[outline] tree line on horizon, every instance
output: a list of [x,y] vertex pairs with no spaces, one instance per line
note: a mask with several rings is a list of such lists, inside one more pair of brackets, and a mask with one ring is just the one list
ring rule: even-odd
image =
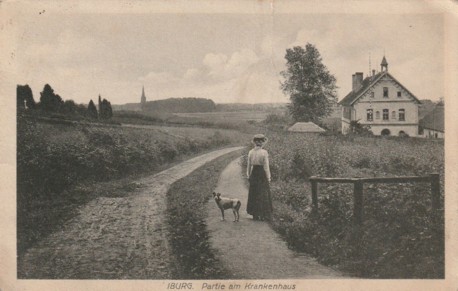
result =
[[212,112],[216,110],[216,105],[213,100],[204,98],[190,97],[184,98],[171,98],[160,100],[148,101],[142,106],[142,110],[148,112],[163,112],[178,113],[201,112]]
[[48,84],[45,85],[42,92],[40,92],[40,99],[38,104],[34,99],[32,90],[28,84],[24,85],[17,84],[17,108],[18,112],[22,110],[37,110],[46,113],[58,113],[71,116],[77,115],[87,117],[91,119],[97,119],[106,120],[111,118],[113,114],[111,103],[106,99],[102,99],[100,94],[98,98],[98,110],[91,98],[87,106],[83,104],[78,104],[71,100],[64,100],[60,95],[55,93],[53,88]]

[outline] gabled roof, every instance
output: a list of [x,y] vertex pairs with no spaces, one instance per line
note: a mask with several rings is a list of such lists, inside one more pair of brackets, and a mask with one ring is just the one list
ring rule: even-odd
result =
[[314,123],[312,122],[298,122],[296,123],[288,129],[288,131],[299,132],[305,132],[312,133],[325,132],[325,130]]
[[420,124],[423,128],[428,129],[444,132],[444,106],[440,105],[436,105],[434,109],[430,112],[423,118],[420,120]]
[[418,103],[419,104],[421,104],[420,100],[414,95],[398,81],[390,74],[388,72],[384,71],[376,74],[377,75],[367,77],[363,80],[361,88],[359,88],[356,92],[352,90],[340,101],[337,103],[344,106],[349,106],[351,105],[358,99],[370,88],[376,84],[382,77],[386,75],[394,81],[412,96]]

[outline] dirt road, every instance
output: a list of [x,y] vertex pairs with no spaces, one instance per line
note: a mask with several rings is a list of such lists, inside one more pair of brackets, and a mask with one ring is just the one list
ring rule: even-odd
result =
[[18,278],[50,278],[87,279],[166,279],[171,277],[168,269],[170,253],[167,243],[165,225],[166,193],[170,185],[175,181],[187,175],[207,162],[228,153],[242,148],[240,146],[212,152],[189,160],[153,176],[137,181],[136,189],[124,197],[98,197],[80,209],[79,215],[65,225],[62,231],[52,234],[27,251],[18,261]]
[[221,214],[214,201],[210,200],[208,204],[208,217],[206,221],[210,236],[210,243],[217,253],[217,257],[232,274],[236,278],[251,279],[322,278],[341,278],[342,274],[318,263],[312,258],[305,254],[300,254],[288,249],[286,244],[266,222],[252,220],[251,216],[246,213],[246,206],[248,191],[239,164],[240,158],[230,163],[222,173],[216,190],[226,196],[239,198],[242,202],[242,206],[240,210],[240,220],[237,224],[233,222],[233,212],[226,209],[226,221],[220,221]]

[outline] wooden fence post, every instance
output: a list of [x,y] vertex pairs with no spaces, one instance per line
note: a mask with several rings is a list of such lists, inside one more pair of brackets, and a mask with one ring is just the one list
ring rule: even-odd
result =
[[318,208],[318,182],[314,180],[311,181],[312,191],[312,202],[313,208],[317,210]]
[[363,182],[361,181],[355,181],[354,184],[354,215],[355,223],[360,224],[362,224],[363,214]]
[[438,209],[440,208],[440,193],[441,189],[440,184],[440,178],[439,174],[430,174],[431,180],[431,198],[432,202],[431,207],[432,205],[432,211],[434,212]]

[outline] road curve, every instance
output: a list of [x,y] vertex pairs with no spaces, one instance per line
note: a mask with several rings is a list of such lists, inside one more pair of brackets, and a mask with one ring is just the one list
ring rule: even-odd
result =
[[26,252],[18,261],[18,279],[25,279],[169,279],[171,275],[168,269],[170,253],[167,243],[165,220],[166,201],[165,196],[170,185],[177,180],[182,178],[206,163],[225,154],[241,149],[243,147],[233,147],[215,151],[193,158],[152,176],[137,181],[138,187],[126,197],[98,197],[81,208],[78,215],[67,223],[61,231],[51,234]]

